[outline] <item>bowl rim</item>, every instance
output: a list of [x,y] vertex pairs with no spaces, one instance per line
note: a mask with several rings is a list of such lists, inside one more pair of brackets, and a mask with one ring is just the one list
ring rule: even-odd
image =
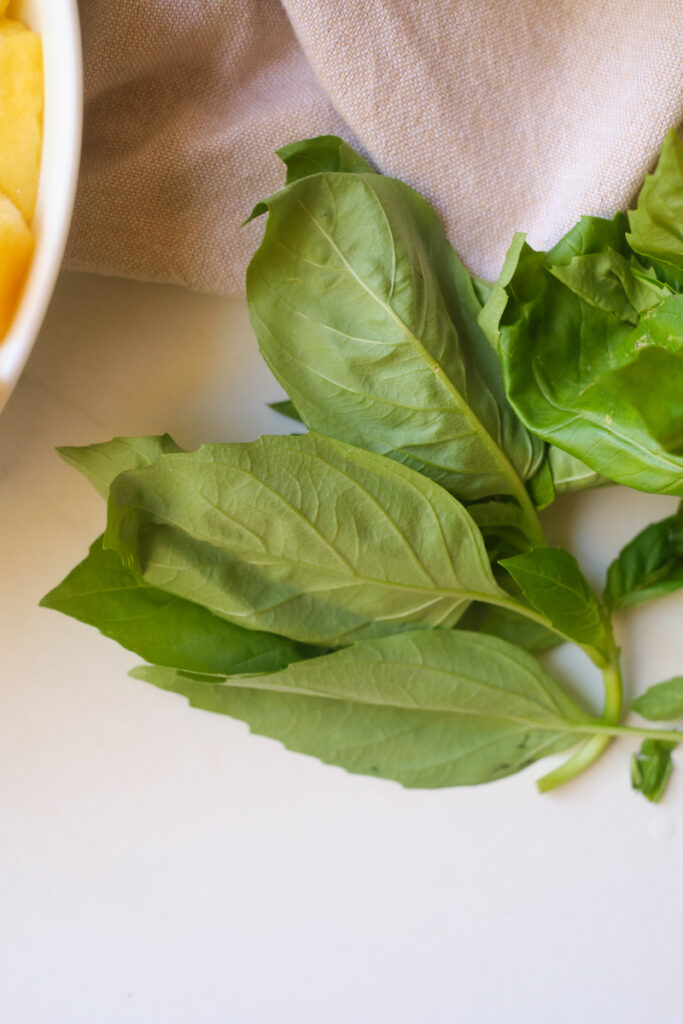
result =
[[[0,342],[0,412],[7,401],[27,361],[43,322],[61,266],[70,226],[76,193],[80,162],[83,115],[83,73],[80,26],[77,0],[48,0],[49,5],[60,4],[57,16],[64,19],[64,32],[59,39],[59,62],[62,81],[61,95],[66,97],[73,116],[66,118],[63,132],[60,137],[59,155],[54,172],[61,182],[59,208],[50,214],[50,231],[38,238],[31,268],[12,322],[5,336]],[[42,179],[39,184],[37,211],[39,215],[44,184]]]

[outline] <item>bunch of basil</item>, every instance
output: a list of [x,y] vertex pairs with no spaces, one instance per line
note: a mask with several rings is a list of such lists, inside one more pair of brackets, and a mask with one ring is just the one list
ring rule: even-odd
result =
[[[517,236],[495,286],[472,277],[451,248],[438,217],[423,199],[402,182],[378,174],[336,136],[303,141],[279,151],[287,169],[286,185],[253,211],[269,214],[265,235],[246,275],[251,321],[265,361],[292,399],[275,407],[305,424],[309,432],[182,452],[168,436],[118,440],[60,453],[91,480],[107,500],[107,527],[86,558],[42,603],[93,625],[151,663],[133,675],[189,698],[191,704],[245,720],[254,731],[349,770],[423,787],[482,783],[514,773],[546,754],[577,746],[569,760],[539,782],[547,790],[583,771],[618,733],[646,737],[631,766],[633,784],[653,800],[661,796],[671,769],[671,751],[683,732],[622,727],[621,678],[610,613],[683,587],[683,512],[646,528],[611,565],[603,600],[598,600],[571,553],[547,547],[537,512],[562,491],[614,481],[646,491],[683,496],[683,144],[673,132],[632,213],[607,220],[587,216],[548,253],[535,252]],[[561,641],[577,643],[603,671],[606,701],[601,719],[589,715],[533,656]],[[683,718],[683,677],[656,686],[633,705],[644,718]]]

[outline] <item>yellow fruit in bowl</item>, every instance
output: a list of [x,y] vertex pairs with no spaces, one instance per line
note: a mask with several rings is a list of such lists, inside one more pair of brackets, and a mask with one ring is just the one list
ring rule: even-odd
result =
[[7,197],[0,195],[0,338],[4,334],[12,319],[31,259],[34,246],[34,239],[21,213]]
[[42,137],[43,88],[42,83],[42,54],[40,37],[15,20],[0,20],[0,191],[14,203],[29,224],[35,208],[39,177]]

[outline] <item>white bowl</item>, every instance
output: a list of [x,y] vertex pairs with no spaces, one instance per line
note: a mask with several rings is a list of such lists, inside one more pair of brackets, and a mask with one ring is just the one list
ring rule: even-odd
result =
[[43,149],[37,205],[32,227],[36,238],[36,248],[17,312],[6,336],[0,343],[0,409],[4,405],[22,370],[40,329],[61,264],[72,212],[79,165],[82,116],[82,70],[79,23],[76,0],[14,0],[8,14],[19,19],[42,36],[44,68],[44,94]]

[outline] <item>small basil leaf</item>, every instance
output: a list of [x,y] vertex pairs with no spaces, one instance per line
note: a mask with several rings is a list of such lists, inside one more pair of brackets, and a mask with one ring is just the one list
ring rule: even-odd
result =
[[422,198],[402,182],[376,174],[322,173],[299,179],[257,207],[270,212],[263,241],[247,271],[247,292],[251,322],[264,358],[309,428],[385,455],[423,472],[463,499],[474,500],[494,494],[520,494],[521,480],[533,475],[542,456],[542,445],[518,422],[505,396],[499,362],[476,322],[481,306],[470,277],[449,244],[439,218]]
[[463,506],[436,484],[399,463],[311,432],[287,437],[265,437],[248,444],[205,445],[196,452],[164,456],[154,465],[119,476],[111,487],[106,545],[116,549],[124,563],[151,585],[196,602],[236,624],[280,634],[303,642],[332,646],[417,626],[453,626],[471,601],[506,598],[494,581],[480,533]]
[[462,631],[426,630],[360,642],[324,657],[298,662],[275,674],[201,681],[170,670],[142,668],[132,675],[189,698],[191,705],[245,720],[253,731],[279,740],[290,749],[312,755],[352,772],[396,780],[405,786],[429,788],[484,783],[515,773],[546,754],[567,748],[580,738],[582,724],[590,731],[588,718],[531,655],[498,639]]
[[649,525],[625,546],[608,568],[605,602],[609,609],[626,608],[669,594],[683,587],[683,508],[679,510],[675,515]]
[[670,721],[683,718],[683,675],[652,686],[632,703],[632,709],[645,718],[652,721]]
[[583,647],[597,651],[607,657],[607,640],[603,618],[598,600],[582,573],[575,558],[565,550],[558,548],[536,548],[530,552],[502,560],[501,564],[513,578],[530,604],[547,618],[551,624],[565,636]]
[[676,283],[679,291],[683,285],[683,237],[681,231],[683,220],[683,143],[673,128],[665,139],[657,167],[654,173],[646,178],[638,198],[636,211],[630,211],[628,215],[631,232],[627,237],[632,249],[652,262],[654,266],[663,270],[669,279]]
[[147,585],[123,566],[117,554],[102,547],[102,539],[98,538],[91,547],[87,558],[76,567],[60,585],[43,598],[41,605],[61,612],[99,629],[101,633],[154,664],[207,673],[237,673],[275,671],[294,661],[320,652],[320,648],[309,648],[273,634],[248,630],[219,618],[199,605]]
[[540,436],[585,462],[592,470],[612,480],[645,491],[683,495],[683,458],[669,454],[651,437],[638,411],[615,395],[600,381],[601,376],[631,361],[642,344],[643,333],[651,332],[656,319],[676,312],[670,304],[683,302],[683,296],[671,296],[634,329],[611,313],[587,303],[550,274],[542,256],[525,247],[508,289],[508,302],[501,321],[500,348],[508,394],[522,421]]
[[83,474],[102,497],[106,498],[112,481],[123,471],[139,468],[153,463],[163,454],[182,450],[168,434],[157,436],[135,437],[118,437],[106,442],[79,447],[65,446],[56,449],[63,460]]
[[286,185],[289,185],[305,177],[322,172],[373,173],[373,168],[363,157],[339,137],[331,135],[322,135],[314,138],[298,141],[278,149],[277,154],[287,167]]
[[294,421],[301,423],[302,419],[291,400],[287,399],[285,400],[268,403],[268,407],[279,414],[284,416]]
[[676,743],[654,739],[647,739],[643,741],[639,753],[632,755],[631,764],[631,783],[633,789],[641,792],[649,801],[658,802],[664,794],[673,768],[671,753],[676,748]]

